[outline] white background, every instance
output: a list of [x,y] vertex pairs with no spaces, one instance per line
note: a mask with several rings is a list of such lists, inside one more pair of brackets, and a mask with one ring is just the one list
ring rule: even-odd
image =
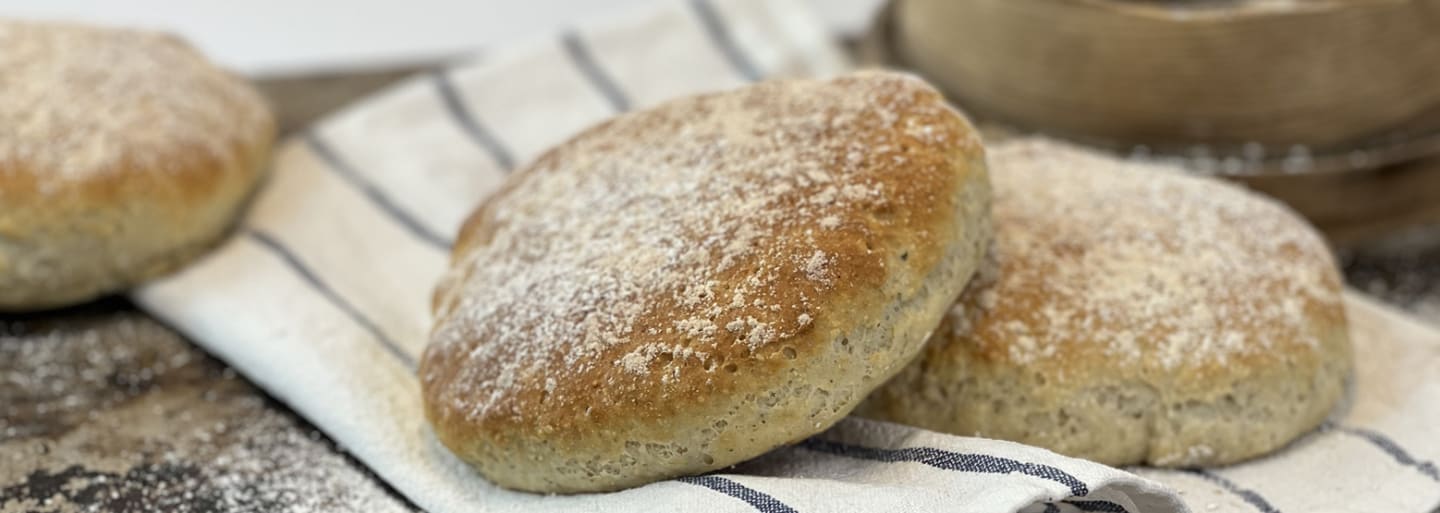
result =
[[[159,0],[0,0],[0,16],[64,19],[163,28],[180,33],[220,63],[246,73],[259,76],[342,69],[379,67],[457,55],[507,41],[553,30],[586,18],[619,14],[640,8],[651,0]],[[835,30],[859,32],[881,0],[806,0]]]

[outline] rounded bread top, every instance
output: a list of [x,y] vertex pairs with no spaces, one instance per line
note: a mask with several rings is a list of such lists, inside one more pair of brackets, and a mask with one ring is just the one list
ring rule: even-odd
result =
[[1098,374],[1137,373],[1201,386],[1218,373],[1243,373],[1247,367],[1273,365],[1296,358],[1313,360],[1332,328],[1345,325],[1338,268],[1322,238],[1292,211],[1277,202],[1220,181],[1190,176],[1167,166],[1115,159],[1060,143],[1035,138],[996,145],[990,152],[994,198],[992,215],[996,236],[986,263],[948,317],[934,352],[965,351],[978,361],[1019,366],[1060,380]]
[[[982,147],[974,131],[931,87],[907,75],[864,71],[831,80],[778,80],[732,91],[677,100],[602,123],[546,153],[480,206],[461,231],[451,270],[434,296],[436,324],[420,370],[429,415],[441,434],[480,431],[495,437],[536,437],[561,447],[603,428],[666,419],[763,393],[788,376],[821,371],[811,359],[860,323],[877,323],[897,299],[880,291],[897,284],[916,291],[956,238],[960,189],[985,185]],[[876,353],[866,358],[901,358]]]
[[260,95],[244,81],[221,70],[179,39],[163,33],[58,23],[0,20],[0,124],[0,198],[10,208],[88,208],[131,201],[130,193],[145,193],[152,199],[172,195],[203,200],[217,184],[234,182],[226,173],[259,173],[248,161],[269,146],[275,124]]

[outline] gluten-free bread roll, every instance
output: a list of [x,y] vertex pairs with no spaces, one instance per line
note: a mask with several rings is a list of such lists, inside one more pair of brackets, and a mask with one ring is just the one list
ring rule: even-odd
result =
[[1021,140],[991,147],[994,241],[980,271],[938,329],[920,359],[875,393],[859,411],[865,415],[955,434],[1007,439],[1113,465],[1188,466],[1226,464],[1265,454],[1319,425],[1339,400],[1351,363],[1339,274],[1324,241],[1295,214],[1278,203],[1219,181],[1186,175],[1171,167],[1118,160],[1071,146],[1040,140]]
[[262,175],[275,130],[274,121],[260,95],[243,80],[222,71],[182,41],[162,33],[65,24],[0,20],[0,311],[30,310],[63,306],[118,291],[179,266],[196,256],[223,234]]
[[914,357],[973,272],[988,238],[989,191],[981,145],[972,127],[923,81],[899,74],[868,72],[827,80],[786,80],[673,101],[599,124],[546,153],[514,176],[467,220],[454,250],[451,269],[435,293],[435,326],[419,370],[427,416],[439,440],[490,480],[505,487],[542,492],[608,491],[723,468],[827,429]]

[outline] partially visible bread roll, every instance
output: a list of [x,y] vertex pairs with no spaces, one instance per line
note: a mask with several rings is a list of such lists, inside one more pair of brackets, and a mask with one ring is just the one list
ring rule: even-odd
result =
[[274,122],[259,94],[242,80],[218,69],[182,41],[159,33],[58,24],[0,20],[0,195],[0,311],[59,307],[117,291],[174,268],[206,248],[230,225],[240,205],[259,179],[274,133]]
[[825,81],[773,81],[734,91],[681,99],[607,121],[554,148],[516,175],[472,215],[460,233],[450,273],[435,291],[436,323],[419,371],[427,416],[439,440],[491,481],[506,487],[546,493],[612,490],[722,468],[825,430],[911,360],[973,272],[988,238],[988,185],[980,142],[971,126],[922,81],[899,74],[867,72]]
[[1339,273],[1322,239],[1299,218],[1277,203],[1217,181],[1185,175],[1167,167],[1122,161],[1073,147],[1039,140],[1020,140],[991,147],[995,237],[987,261],[933,337],[922,357],[872,396],[860,410],[865,415],[950,433],[1007,439],[1113,465],[1193,466],[1231,463],[1270,452],[1320,424],[1342,395],[1342,384],[1351,366]]

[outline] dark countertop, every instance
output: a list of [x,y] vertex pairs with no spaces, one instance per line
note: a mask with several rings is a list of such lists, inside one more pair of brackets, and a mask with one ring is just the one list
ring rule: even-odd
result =
[[[164,325],[117,297],[59,311],[21,315],[0,315],[0,513],[39,512],[384,512],[415,511],[407,502],[306,421]],[[354,100],[424,68],[419,67],[378,72],[267,80],[258,83],[278,115],[282,135]]]

